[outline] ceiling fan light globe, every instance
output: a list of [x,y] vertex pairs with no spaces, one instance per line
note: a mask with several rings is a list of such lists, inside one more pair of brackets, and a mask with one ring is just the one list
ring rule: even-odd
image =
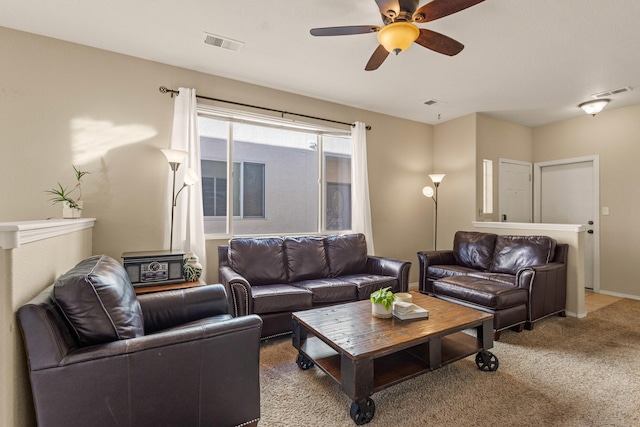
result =
[[378,31],[377,37],[378,41],[388,52],[392,52],[397,54],[407,49],[420,35],[420,30],[413,24],[406,22],[395,22],[385,26]]

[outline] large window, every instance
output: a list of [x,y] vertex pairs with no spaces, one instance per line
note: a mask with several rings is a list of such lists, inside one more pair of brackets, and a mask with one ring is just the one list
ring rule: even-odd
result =
[[351,229],[351,138],[349,132],[323,128],[286,121],[261,117],[239,117],[231,112],[201,106],[199,116],[205,230],[206,234],[243,235],[302,234]]

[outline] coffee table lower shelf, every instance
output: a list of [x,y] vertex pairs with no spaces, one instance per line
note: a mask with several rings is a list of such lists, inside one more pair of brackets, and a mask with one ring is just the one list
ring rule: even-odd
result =
[[[442,338],[441,343],[441,356],[439,362],[429,361],[429,343],[424,343],[408,349],[383,356],[374,359],[373,387],[372,394],[398,383],[464,358],[479,352],[483,350],[482,342],[474,337],[462,332],[457,332]],[[310,361],[316,365],[334,380],[337,384],[342,385],[341,364],[342,355],[318,338],[309,336],[301,346],[299,350]],[[350,396],[353,400],[356,396]]]

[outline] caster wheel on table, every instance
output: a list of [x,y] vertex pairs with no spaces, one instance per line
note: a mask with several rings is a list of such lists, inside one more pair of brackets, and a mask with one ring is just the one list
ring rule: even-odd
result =
[[357,402],[352,402],[350,410],[350,415],[354,422],[358,425],[362,425],[370,422],[373,418],[375,411],[375,403],[371,398],[367,398],[366,401],[362,402],[361,404]]
[[499,362],[496,356],[492,353],[488,351],[482,351],[477,353],[475,361],[479,369],[483,371],[487,371],[491,372],[497,370],[499,366]]
[[308,370],[314,366],[314,363],[301,354],[299,353],[297,357],[296,362],[300,369],[304,370]]

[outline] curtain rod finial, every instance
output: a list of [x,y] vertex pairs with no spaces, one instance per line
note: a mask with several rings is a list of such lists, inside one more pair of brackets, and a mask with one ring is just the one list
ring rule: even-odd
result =
[[174,93],[175,95],[179,94],[179,92],[168,88],[164,86],[160,86],[158,90],[162,93],[170,93],[172,99],[174,97]]

